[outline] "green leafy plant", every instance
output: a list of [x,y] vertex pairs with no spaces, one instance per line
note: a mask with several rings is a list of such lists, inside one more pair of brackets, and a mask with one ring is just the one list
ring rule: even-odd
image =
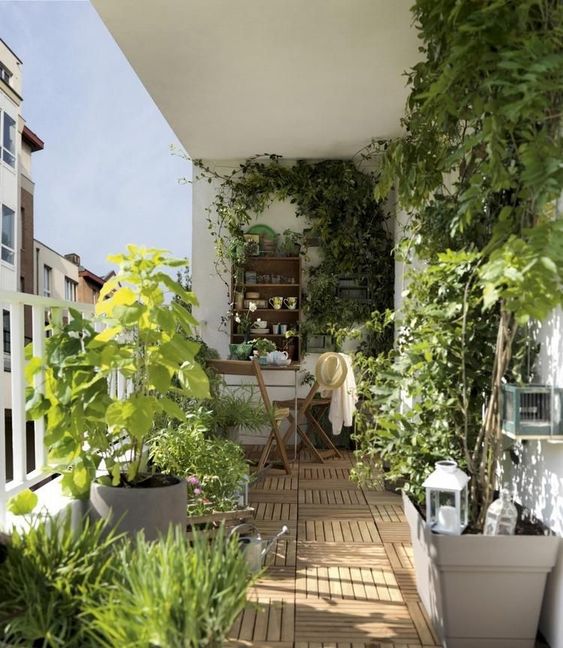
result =
[[226,437],[232,429],[243,428],[246,433],[258,432],[264,426],[269,424],[270,419],[261,401],[257,400],[254,395],[254,389],[250,386],[242,386],[235,390],[223,391],[210,401],[206,402],[207,414],[205,424],[210,434],[216,437]]
[[[405,304],[410,316],[405,325],[418,335],[400,342],[390,364],[383,361],[377,380],[403,409],[405,404],[398,394],[411,392],[415,414],[399,421],[395,438],[391,413],[376,393],[372,425],[365,428],[366,445],[380,445],[373,435],[380,424],[391,438],[387,459],[394,470],[404,472],[407,454],[422,472],[430,470],[425,458],[435,439],[424,440],[426,414],[433,411],[441,430],[438,446],[444,451],[454,445],[471,475],[472,520],[481,525],[496,484],[496,469],[501,450],[500,402],[502,383],[516,372],[521,346],[521,326],[533,318],[543,318],[562,301],[563,242],[560,223],[556,217],[556,202],[563,191],[562,134],[561,130],[563,57],[561,48],[563,5],[556,0],[522,0],[517,3],[495,2],[483,3],[448,0],[417,0],[412,10],[420,33],[422,60],[407,74],[411,90],[403,123],[405,138],[373,144],[380,159],[381,174],[376,196],[383,199],[394,185],[401,208],[411,213],[407,245],[409,262],[413,253],[428,264],[428,270],[411,274],[409,288],[415,299]],[[434,294],[429,302],[419,299],[431,274],[447,257],[455,263],[443,280],[442,295],[453,289],[458,297],[446,304]],[[439,315],[431,308],[439,304],[451,313],[436,336],[436,347],[429,348],[430,326],[436,326]],[[470,370],[475,356],[488,374],[489,382],[471,384]],[[474,253],[473,269],[464,276],[465,288],[460,293],[459,274]],[[457,326],[465,346],[453,340],[450,351],[446,335]],[[409,418],[416,441],[402,427]],[[471,331],[481,328],[483,336],[471,338]],[[420,387],[412,384],[418,370]],[[428,356],[416,358],[421,347]],[[482,408],[486,412],[477,427]],[[438,356],[448,361],[435,363]]]
[[[180,530],[157,543],[148,543],[141,536],[134,547],[125,546],[118,555],[116,569],[119,576],[112,588],[107,588],[101,601],[86,606],[86,612],[92,620],[90,626],[92,634],[100,642],[95,645],[111,648],[115,646],[134,646],[141,648],[160,646],[170,648],[218,648],[222,646],[228,631],[245,604],[247,590],[252,581],[246,562],[235,537],[228,542],[223,531],[212,539],[196,535],[189,541]],[[138,617],[142,610],[142,622]]]
[[[197,322],[185,307],[174,300],[166,302],[167,294],[178,297],[187,304],[196,304],[196,298],[165,272],[165,268],[180,268],[186,262],[169,258],[164,251],[130,245],[126,254],[109,257],[119,265],[119,272],[104,285],[96,309],[96,317],[93,322],[71,309],[71,321],[65,322],[56,312],[52,320],[51,335],[46,341],[44,358],[31,358],[25,371],[30,386],[37,375],[43,376],[40,387],[28,391],[28,413],[31,418],[46,417],[45,442],[49,449],[48,468],[63,473],[62,488],[76,496],[87,497],[91,481],[103,459],[107,475],[103,480],[109,484],[134,486],[143,479],[146,468],[146,442],[152,431],[155,417],[162,413],[182,421],[184,413],[176,401],[168,397],[170,392],[193,398],[209,398],[208,376],[196,360],[201,345],[189,339]],[[119,376],[127,382],[127,389],[121,394],[117,388]],[[98,325],[106,327],[98,333]]]
[[266,356],[267,354],[276,350],[276,345],[270,340],[266,338],[258,338],[253,341],[253,346],[256,353],[261,357]]
[[[361,156],[356,161],[326,160],[318,162],[300,161],[293,165],[284,164],[279,155],[252,157],[231,173],[224,175],[198,161],[199,178],[218,181],[220,185],[212,206],[208,209],[208,227],[215,242],[217,271],[222,277],[232,273],[235,280],[234,291],[240,291],[237,276],[246,259],[244,252],[244,233],[256,215],[260,214],[275,200],[289,200],[295,205],[297,218],[305,218],[308,231],[306,238],[287,229],[281,242],[282,253],[307,255],[307,241],[314,241],[320,250],[321,260],[319,265],[309,270],[308,286],[303,305],[304,317],[301,332],[305,338],[308,334],[324,334],[331,325],[337,328],[347,327],[366,320],[374,310],[382,312],[393,303],[393,283],[388,279],[393,275],[392,242],[386,224],[386,212],[374,196],[376,177],[360,168]],[[338,291],[338,279],[344,275],[355,275],[368,287],[365,299],[345,299]],[[392,336],[371,341],[379,351],[391,348]],[[226,281],[229,304],[233,301],[230,292],[233,287]]]
[[150,440],[150,456],[155,465],[164,472],[187,478],[191,498],[188,505],[189,514],[196,515],[212,510],[231,510],[236,507],[236,500],[243,481],[248,475],[248,467],[241,447],[232,441],[222,438],[208,438],[205,420],[201,415],[188,414],[187,420],[177,427],[169,427],[162,430]]
[[0,568],[0,639],[10,645],[80,648],[99,645],[97,636],[90,629],[90,619],[84,608],[85,596],[96,602],[100,592],[108,589],[112,580],[114,564],[114,548],[120,538],[105,529],[102,521],[92,523],[86,518],[79,529],[73,529],[70,515],[36,521],[27,531],[13,530],[5,549],[5,556]]

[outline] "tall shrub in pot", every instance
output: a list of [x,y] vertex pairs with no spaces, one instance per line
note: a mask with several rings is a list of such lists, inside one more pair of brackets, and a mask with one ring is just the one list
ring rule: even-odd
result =
[[167,299],[175,296],[190,304],[196,303],[196,297],[168,275],[166,269],[182,267],[186,262],[168,257],[165,251],[129,245],[126,253],[109,258],[120,266],[118,273],[104,285],[92,322],[72,309],[70,322],[54,314],[51,335],[46,341],[45,358],[33,358],[28,362],[27,375],[31,384],[37,373],[43,376],[39,387],[29,391],[28,411],[31,418],[45,417],[49,468],[61,473],[63,489],[76,497],[88,498],[94,515],[113,515],[122,529],[132,532],[144,527],[147,537],[153,537],[173,522],[182,523],[186,514],[186,488],[181,479],[151,474],[148,469],[146,442],[152,430],[155,417],[160,414],[182,420],[185,412],[169,396],[171,391],[194,398],[209,398],[208,378],[196,360],[200,344],[190,341],[196,321],[190,313],[176,301]]
[[[497,467],[502,450],[500,397],[503,381],[517,376],[528,322],[542,320],[563,301],[563,225],[556,205],[563,192],[563,146],[561,129],[563,60],[561,49],[563,6],[558,0],[527,0],[479,3],[468,0],[416,0],[413,11],[421,40],[422,59],[408,74],[411,91],[404,120],[405,137],[382,145],[380,197],[395,185],[401,209],[411,214],[407,264],[413,253],[426,263],[411,273],[394,352],[389,358],[361,359],[374,384],[364,390],[368,406],[361,440],[366,457],[383,454],[395,477],[403,476],[415,498],[438,453],[448,452],[470,473],[470,503],[474,529],[480,529],[498,483]],[[545,580],[555,561],[557,537],[485,537],[480,535],[449,537],[432,534],[409,500],[405,501],[416,561],[419,592],[447,647],[533,646]],[[440,286],[433,280],[449,265]],[[535,342],[530,338],[528,348],[533,359]]]

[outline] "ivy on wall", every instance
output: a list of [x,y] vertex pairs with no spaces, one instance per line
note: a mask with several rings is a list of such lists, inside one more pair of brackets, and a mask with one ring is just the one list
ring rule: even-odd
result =
[[[381,203],[374,196],[376,176],[360,169],[353,161],[327,160],[317,162],[299,161],[294,164],[285,164],[278,155],[250,158],[227,175],[221,174],[198,161],[199,177],[219,181],[219,189],[208,211],[208,226],[215,243],[216,263],[221,274],[228,274],[244,264],[246,253],[244,234],[253,221],[275,200],[288,200],[294,205],[297,217],[306,219],[306,233],[301,240],[301,253],[305,255],[309,244],[320,247],[321,264],[309,269],[308,288],[305,296],[303,334],[322,333],[364,322],[373,311],[383,311],[393,303],[393,277],[392,240],[386,227],[386,214]],[[340,277],[353,277],[367,287],[366,298],[359,300],[345,298],[338,293]],[[371,341],[381,350],[390,346],[390,335],[372,336]]]

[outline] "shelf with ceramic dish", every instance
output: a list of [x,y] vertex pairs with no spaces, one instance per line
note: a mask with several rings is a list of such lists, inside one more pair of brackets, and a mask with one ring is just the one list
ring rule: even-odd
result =
[[[254,339],[259,337],[272,338],[285,338],[286,336],[285,334],[255,333],[251,333],[250,335],[250,339]],[[233,333],[232,336],[234,338],[244,338],[244,334]]]
[[241,284],[240,287],[241,290],[250,290],[254,288],[300,288],[300,283],[278,283],[270,282],[268,283],[249,283]]

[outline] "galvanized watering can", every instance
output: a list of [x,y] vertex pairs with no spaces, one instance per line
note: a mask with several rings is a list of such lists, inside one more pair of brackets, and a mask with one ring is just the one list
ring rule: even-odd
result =
[[284,525],[278,534],[268,541],[263,540],[256,526],[250,523],[243,523],[233,528],[229,535],[231,536],[237,532],[239,536],[239,543],[251,571],[254,573],[258,572],[262,567],[266,556],[275,545],[276,541],[282,536],[288,533],[288,528]]

